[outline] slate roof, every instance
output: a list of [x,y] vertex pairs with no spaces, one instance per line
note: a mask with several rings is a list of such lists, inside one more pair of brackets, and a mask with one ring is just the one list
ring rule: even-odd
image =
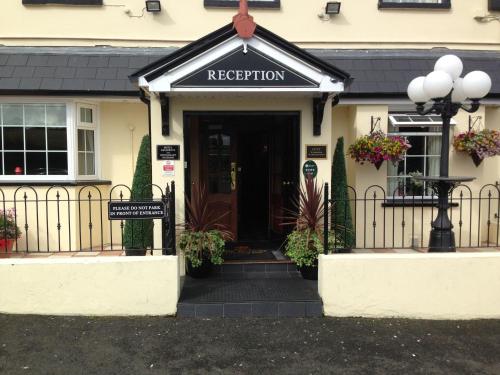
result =
[[[174,52],[176,48],[135,48],[101,47],[0,47],[0,95],[91,95],[114,96],[138,96],[138,89],[129,81],[129,76],[138,70]],[[406,88],[412,78],[425,74],[432,70],[435,60],[444,54],[453,53],[461,57],[464,62],[464,71],[483,70],[489,74],[493,81],[490,97],[500,97],[500,52],[490,51],[460,51],[440,48],[429,50],[352,50],[312,49],[306,51],[349,74],[355,79],[344,95],[355,97],[406,97]]]

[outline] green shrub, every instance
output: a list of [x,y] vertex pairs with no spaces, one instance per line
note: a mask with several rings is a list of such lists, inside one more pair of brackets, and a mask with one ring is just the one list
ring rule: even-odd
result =
[[[150,138],[147,134],[142,140],[138,155],[133,179],[131,197],[132,200],[152,200],[152,180],[151,151]],[[127,220],[125,224],[123,239],[124,245],[126,249],[144,249],[153,247],[153,219],[144,219],[142,220]]]

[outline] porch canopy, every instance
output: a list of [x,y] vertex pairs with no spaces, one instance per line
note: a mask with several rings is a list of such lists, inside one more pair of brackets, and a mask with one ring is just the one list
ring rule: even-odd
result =
[[230,92],[269,92],[308,93],[312,96],[335,95],[341,93],[350,82],[350,75],[274,34],[261,26],[256,25],[254,34],[248,38],[242,37],[231,23],[155,62],[139,70],[129,77],[138,84],[140,88],[149,92],[174,94],[181,92]]

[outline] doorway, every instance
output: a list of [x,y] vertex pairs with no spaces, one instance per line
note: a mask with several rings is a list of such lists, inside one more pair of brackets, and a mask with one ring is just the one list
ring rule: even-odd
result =
[[295,112],[186,112],[184,118],[185,145],[187,166],[186,171],[186,187],[199,183],[207,187],[209,206],[218,216],[223,216],[220,221],[232,234],[234,241],[233,246],[258,242],[262,244],[280,243],[289,231],[284,223],[287,210],[294,210],[293,197],[299,182],[300,145],[299,128],[299,113]]

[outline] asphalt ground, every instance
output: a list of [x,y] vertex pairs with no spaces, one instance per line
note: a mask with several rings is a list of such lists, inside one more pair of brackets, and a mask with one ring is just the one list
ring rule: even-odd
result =
[[180,319],[160,317],[127,318],[55,317],[0,315],[0,375],[31,374],[69,375],[88,374],[278,374],[500,374],[500,320],[464,321],[438,321],[383,319],[273,319]]

